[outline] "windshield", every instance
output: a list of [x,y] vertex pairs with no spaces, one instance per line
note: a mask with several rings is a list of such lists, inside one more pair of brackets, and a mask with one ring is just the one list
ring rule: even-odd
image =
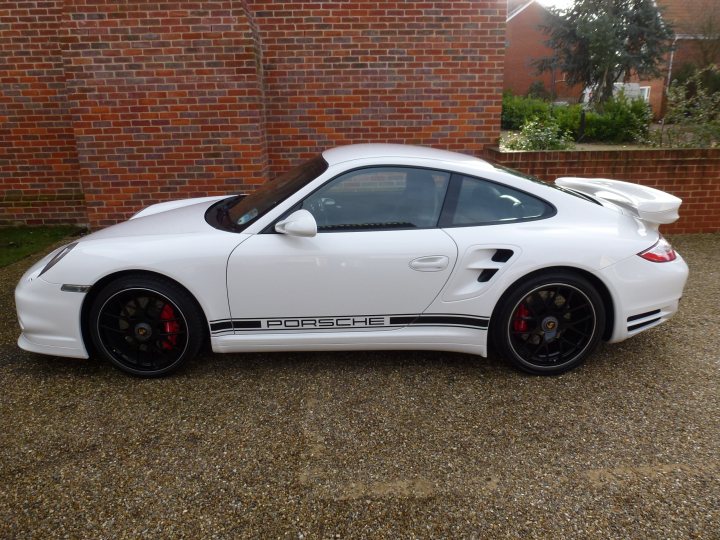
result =
[[234,230],[242,230],[288,197],[323,173],[328,168],[328,164],[320,154],[272,180],[267,182],[254,192],[244,197],[232,199],[226,209],[227,220]]

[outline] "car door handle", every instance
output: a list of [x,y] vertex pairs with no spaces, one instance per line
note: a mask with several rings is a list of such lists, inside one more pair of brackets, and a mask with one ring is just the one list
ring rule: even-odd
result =
[[408,265],[414,270],[426,272],[433,272],[445,270],[449,263],[449,257],[445,256],[423,256],[425,257],[420,257],[413,260]]

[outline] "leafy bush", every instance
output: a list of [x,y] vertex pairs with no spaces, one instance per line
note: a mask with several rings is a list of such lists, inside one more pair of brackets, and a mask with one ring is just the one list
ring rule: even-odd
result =
[[501,119],[501,126],[503,129],[516,130],[520,129],[525,121],[532,118],[547,119],[550,117],[550,104],[540,99],[520,96],[515,96],[506,91],[503,96]]
[[595,110],[585,110],[585,128],[581,131],[581,119],[584,105],[553,105],[543,100],[505,94],[503,98],[502,129],[519,130],[527,120],[534,119],[545,125],[550,121],[558,126],[558,131],[564,134],[569,133],[574,140],[618,143],[647,141],[652,114],[648,104],[640,98],[630,100],[622,94],[607,101]]
[[583,106],[579,104],[573,105],[565,105],[555,106],[552,110],[552,117],[557,123],[561,131],[568,132],[572,135],[573,139],[578,140],[580,133],[581,113],[582,115]]
[[541,119],[534,118],[525,122],[522,127],[520,133],[509,134],[503,137],[500,144],[502,149],[513,150],[565,150],[573,147],[572,137],[569,132],[562,131],[557,123],[552,119]]
[[696,75],[700,72],[699,80],[701,81],[703,89],[710,94],[720,92],[720,70],[712,68],[714,66],[709,66],[703,69],[699,69],[695,64],[688,62],[681,65],[673,75],[673,81],[686,86],[687,90],[689,94],[694,94],[694,90]]
[[597,111],[588,111],[586,115],[586,122],[583,140],[592,141],[617,143],[630,142],[642,142],[648,139],[649,127],[652,117],[652,112],[648,104],[641,97],[631,100],[622,94],[604,102],[601,109]]
[[662,130],[654,134],[653,143],[658,146],[679,147],[720,147],[720,92],[713,92],[706,85],[706,81],[711,80],[715,77],[720,78],[720,69],[714,65],[697,72],[683,82],[673,81],[668,92],[667,109]]

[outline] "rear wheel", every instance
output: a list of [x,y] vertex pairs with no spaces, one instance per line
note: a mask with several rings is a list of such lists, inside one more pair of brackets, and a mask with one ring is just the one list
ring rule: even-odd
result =
[[605,312],[601,297],[589,281],[580,276],[563,272],[540,275],[525,281],[503,299],[495,321],[491,323],[494,342],[502,354],[516,367],[529,373],[552,375],[567,371],[581,364],[596,347],[604,330]]
[[193,298],[184,290],[173,283],[159,278],[140,276],[125,276],[105,286],[95,298],[89,314],[89,325],[93,344],[99,354],[127,373],[147,377],[156,377],[169,374],[198,353],[204,338],[204,318]]

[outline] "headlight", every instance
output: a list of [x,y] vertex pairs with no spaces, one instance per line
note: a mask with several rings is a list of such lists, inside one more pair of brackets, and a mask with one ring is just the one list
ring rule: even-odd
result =
[[51,268],[56,264],[68,253],[79,243],[77,242],[73,242],[61,248],[44,267],[38,276],[39,277]]

